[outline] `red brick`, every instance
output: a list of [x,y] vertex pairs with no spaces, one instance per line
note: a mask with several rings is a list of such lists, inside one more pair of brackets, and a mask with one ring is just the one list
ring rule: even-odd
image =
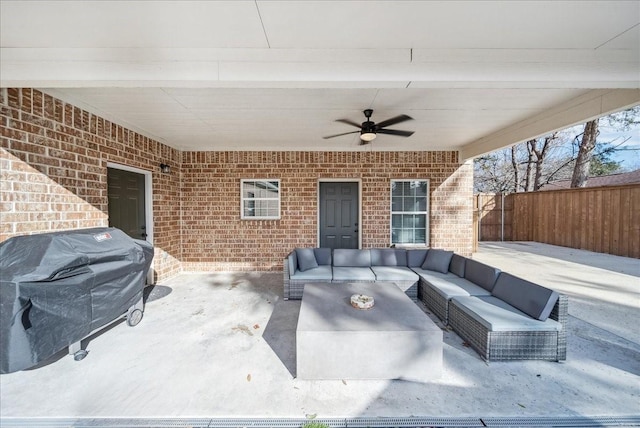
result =
[[[18,224],[28,233],[79,227],[105,226],[108,222],[107,213],[106,162],[110,161],[153,171],[155,245],[157,253],[170,255],[154,261],[154,267],[161,278],[184,269],[226,270],[280,270],[283,256],[294,247],[317,245],[317,191],[319,178],[359,178],[362,184],[362,240],[364,248],[389,245],[389,188],[391,179],[412,178],[430,180],[432,214],[430,236],[432,246],[450,247],[468,255],[471,247],[471,166],[459,166],[456,152],[181,152],[58,100],[43,96],[41,112],[37,106],[42,95],[37,91],[6,89],[7,104],[2,106],[1,116],[7,132],[17,133],[15,139],[3,138],[3,145],[20,144],[7,156],[16,156],[9,163],[12,173],[21,174],[10,182],[22,189],[10,199],[18,216],[23,211],[27,217],[15,217],[1,234],[4,239],[17,233]],[[282,219],[275,221],[240,221],[240,178],[280,178],[282,185]],[[172,174],[162,174],[157,170],[160,162],[172,164]],[[45,193],[32,185],[49,187]]]
[[53,221],[60,220],[60,219],[63,214],[54,212],[40,212],[36,213],[29,213],[28,217],[31,222],[38,221]]
[[21,94],[20,104],[20,108],[22,111],[30,113],[32,110],[32,89],[28,88],[24,88],[20,90]]
[[32,110],[34,115],[38,116],[42,116],[44,115],[43,106],[43,96],[42,92],[35,90],[32,91],[33,99],[33,103]]

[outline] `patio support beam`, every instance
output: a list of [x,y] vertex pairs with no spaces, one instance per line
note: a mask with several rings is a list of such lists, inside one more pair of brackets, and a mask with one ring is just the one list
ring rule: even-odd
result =
[[312,49],[119,47],[4,47],[0,48],[0,87],[80,88],[85,87],[193,87],[197,88],[220,87],[304,87],[341,88],[363,87],[388,88],[559,88],[638,88],[637,72],[640,62],[639,53],[632,49],[444,49],[381,48],[371,49],[347,48]]
[[460,152],[461,162],[500,149],[582,123],[605,115],[624,110],[640,103],[640,89],[599,89],[590,91],[585,94],[564,103],[551,108],[541,113],[506,127],[494,133],[463,146]]

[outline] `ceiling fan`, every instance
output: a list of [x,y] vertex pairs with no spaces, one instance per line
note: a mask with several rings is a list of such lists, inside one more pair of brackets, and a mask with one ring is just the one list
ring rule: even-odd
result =
[[414,120],[409,116],[404,114],[376,123],[370,120],[373,110],[371,109],[366,109],[363,112],[367,120],[361,124],[359,124],[347,119],[339,119],[335,122],[340,122],[360,128],[360,130],[322,137],[326,139],[360,132],[361,145],[368,144],[379,134],[384,134],[395,135],[405,137],[410,137],[415,131],[409,131],[386,129],[386,127],[410,120]]

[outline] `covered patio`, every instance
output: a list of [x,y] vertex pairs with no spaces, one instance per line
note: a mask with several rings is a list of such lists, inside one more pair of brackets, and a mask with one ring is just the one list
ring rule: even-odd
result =
[[[444,325],[444,375],[435,382],[377,381],[303,381],[296,377],[295,330],[301,302],[283,300],[282,259],[292,248],[321,246],[322,184],[354,184],[353,246],[362,249],[394,246],[392,190],[396,180],[428,182],[427,207],[406,215],[420,215],[418,238],[397,243],[442,248],[470,257],[473,240],[473,157],[640,103],[638,1],[583,2],[403,1],[329,2],[246,1],[32,2],[1,0],[0,5],[0,198],[0,241],[25,234],[114,225],[115,175],[134,177],[136,202],[127,219],[137,228],[130,234],[154,244],[153,276],[158,282],[147,290],[145,319],[134,329],[120,323],[87,339],[88,358],[79,363],[63,353],[37,368],[0,377],[0,426],[298,426],[315,419],[333,426],[531,426],[640,424],[640,338],[638,334],[638,261],[528,243],[483,244],[473,258],[570,295],[568,361],[486,363]],[[276,214],[251,218],[252,191],[243,192],[244,183],[268,182],[278,190]],[[371,109],[377,124],[408,122],[363,145],[363,111]]]
[[640,423],[640,337],[638,330],[640,302],[638,290],[640,271],[638,260],[528,242],[482,243],[474,258],[570,295],[567,361],[562,363],[535,361],[486,363],[454,333],[444,328],[444,376],[428,384],[400,381],[309,381],[296,379],[295,331],[300,302],[282,300],[282,279],[280,273],[183,273],[147,289],[145,317],[134,329],[121,324],[91,338],[86,345],[90,355],[79,363],[63,353],[40,368],[3,375],[0,393],[2,426],[67,426],[73,423],[88,426],[299,426],[313,419],[335,426],[509,426],[517,423],[529,426],[630,426]]
[[[0,242],[17,235],[110,225],[155,245],[154,276],[162,282],[184,271],[280,272],[282,258],[295,247],[326,246],[321,218],[339,218],[345,201],[353,218],[344,222],[351,249],[405,245],[447,249],[469,256],[473,246],[473,159],[479,155],[640,104],[638,42],[640,4],[631,1],[581,2],[406,1],[324,2],[252,1],[30,2],[0,1],[0,114],[3,220]],[[391,191],[397,181],[419,181],[428,187],[428,198],[413,208],[392,204]],[[322,188],[333,182],[353,189],[350,199],[334,203],[322,195]],[[251,182],[271,182],[271,197],[254,193]],[[256,201],[270,205],[273,212],[251,212]]]

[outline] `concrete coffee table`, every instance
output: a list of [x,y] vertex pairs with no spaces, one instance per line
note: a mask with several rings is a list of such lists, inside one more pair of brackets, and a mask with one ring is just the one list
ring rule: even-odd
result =
[[[296,333],[297,377],[301,379],[400,379],[416,381],[425,381],[440,378],[442,373],[443,331],[394,283],[377,283],[323,284],[305,284]],[[372,309],[361,310],[353,308],[350,303],[350,297],[354,294],[364,294],[374,297],[375,305]]]

